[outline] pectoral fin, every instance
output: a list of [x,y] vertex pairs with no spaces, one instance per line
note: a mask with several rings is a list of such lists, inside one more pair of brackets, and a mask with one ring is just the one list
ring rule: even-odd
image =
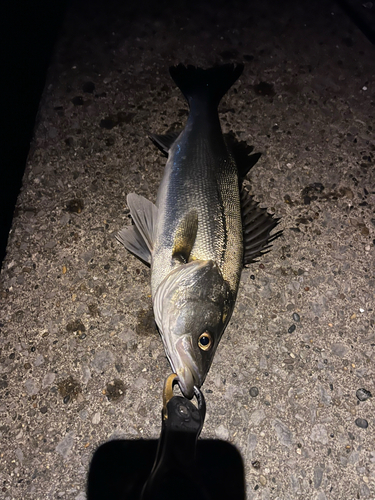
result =
[[195,242],[197,233],[198,225],[198,217],[196,209],[189,211],[180,223],[175,234],[175,235],[172,253],[172,258],[176,259],[184,263],[189,262],[190,255]]
[[135,225],[123,228],[116,237],[127,249],[143,261],[151,265],[151,255],[153,248],[155,229],[157,221],[158,209],[154,204],[145,198],[134,193],[130,193],[127,197],[127,201],[133,221]]
[[125,227],[116,235],[116,239],[129,251],[137,257],[147,265],[150,266],[151,264],[151,252],[145,244],[144,239],[135,225]]

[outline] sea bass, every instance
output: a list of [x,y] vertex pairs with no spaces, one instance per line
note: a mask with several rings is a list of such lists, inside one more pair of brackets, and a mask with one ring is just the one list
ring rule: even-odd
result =
[[244,66],[227,64],[205,70],[181,64],[170,68],[171,76],[188,101],[189,113],[186,125],[182,131],[161,136],[151,135],[151,139],[168,158],[155,204],[134,193],[127,195],[127,201],[134,224],[121,230],[116,237],[127,249],[151,267],[151,286],[154,315],[172,370],[177,374],[181,390],[187,398],[193,398],[194,386],[199,388],[203,384],[220,340],[233,312],[243,266],[254,261],[255,257],[267,250],[271,241],[280,234],[269,235],[278,222],[255,202],[242,185],[244,177],[260,155],[246,155],[235,141],[223,136],[218,114],[218,106],[221,99],[242,73]]

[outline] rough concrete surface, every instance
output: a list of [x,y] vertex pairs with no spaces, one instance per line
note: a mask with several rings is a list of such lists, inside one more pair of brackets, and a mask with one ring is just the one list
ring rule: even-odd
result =
[[165,161],[147,138],[149,132],[161,133],[184,125],[188,106],[168,75],[168,66],[179,62],[207,66],[220,62],[245,62],[244,74],[223,101],[219,110],[224,131],[232,130],[263,155],[249,175],[250,188],[256,199],[282,219],[283,236],[275,241],[272,251],[243,273],[236,307],[203,388],[207,402],[207,416],[202,436],[225,439],[237,446],[244,458],[248,499],[375,499],[375,439],[374,384],[375,336],[374,327],[375,177],[374,173],[375,49],[334,2],[237,2],[156,4],[139,2],[131,6],[108,2],[76,4],[69,10],[48,78],[1,276],[0,427],[2,446],[0,457],[0,497],[6,499],[51,499],[84,500],[86,476],[91,456],[98,445],[112,438],[157,438],[160,432],[161,386],[170,369],[152,320],[149,270],[120,246],[113,235],[130,221],[125,195],[134,191],[154,201]]

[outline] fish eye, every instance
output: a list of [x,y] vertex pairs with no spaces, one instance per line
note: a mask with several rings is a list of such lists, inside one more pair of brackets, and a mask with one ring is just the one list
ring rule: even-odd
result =
[[211,349],[213,343],[211,335],[209,332],[206,331],[200,335],[198,339],[198,345],[201,350],[207,351]]

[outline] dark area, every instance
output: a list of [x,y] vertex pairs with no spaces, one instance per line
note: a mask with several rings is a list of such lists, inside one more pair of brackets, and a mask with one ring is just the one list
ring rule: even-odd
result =
[[9,230],[11,226],[14,208],[20,188],[32,137],[37,113],[46,78],[46,74],[66,8],[69,0],[56,0],[52,2],[47,0],[6,0],[1,3],[0,12],[0,64],[2,76],[0,82],[0,109],[1,123],[0,146],[0,262],[4,259]]
[[[95,453],[92,460],[89,473],[87,495],[88,500],[139,500],[143,486],[151,471],[157,450],[158,440],[117,440],[102,444]],[[197,444],[197,470],[202,472],[195,479],[202,482],[209,493],[209,499],[223,499],[239,500],[244,498],[244,474],[241,456],[235,447],[229,443],[218,440],[199,440]],[[197,498],[195,489],[188,484],[180,483],[180,493],[175,495],[175,499]]]
[[339,4],[341,7],[351,19],[370,41],[371,43],[375,44],[375,5],[371,2],[367,2],[359,0],[339,0]]
[[206,413],[206,405],[204,396],[198,388],[194,390],[197,401],[197,406],[183,396],[178,396],[173,393],[173,386],[177,384],[177,377],[172,374],[165,382],[163,394],[162,428],[159,440],[128,440],[114,441],[101,445],[93,456],[88,476],[87,493],[88,500],[173,500],[177,499],[182,500],[217,500],[221,499],[244,500],[245,496],[243,462],[240,454],[234,446],[226,442],[218,440],[197,440],[203,426]]

